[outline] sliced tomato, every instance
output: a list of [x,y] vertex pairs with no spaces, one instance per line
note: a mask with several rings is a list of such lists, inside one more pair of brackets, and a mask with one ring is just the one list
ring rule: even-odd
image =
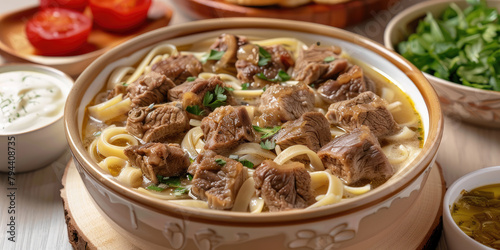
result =
[[89,0],[89,4],[93,17],[95,23],[99,26],[106,30],[120,32],[126,31],[137,27],[144,22],[147,17],[148,11],[151,5],[151,0]]
[[90,18],[76,11],[60,8],[47,8],[39,11],[27,22],[25,31],[29,42],[43,55],[64,55],[72,52],[76,50],[86,43],[88,37],[91,31],[92,26],[92,22]]
[[86,7],[88,4],[88,0],[40,0],[40,7],[43,9],[47,8],[56,7],[65,8],[75,10],[81,12],[83,12]]

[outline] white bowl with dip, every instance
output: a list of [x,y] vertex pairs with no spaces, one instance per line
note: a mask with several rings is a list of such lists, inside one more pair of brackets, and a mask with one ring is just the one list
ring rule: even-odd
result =
[[450,250],[471,249],[494,249],[482,244],[470,237],[462,231],[452,218],[451,211],[455,202],[462,196],[463,190],[469,191],[473,189],[489,185],[500,183],[500,166],[496,166],[492,167],[489,167],[474,171],[463,176],[454,182],[448,189],[445,195],[443,205],[443,225],[444,233],[447,245]]
[[16,173],[34,170],[48,165],[59,157],[67,149],[67,144],[63,130],[63,114],[66,98],[73,85],[73,79],[60,71],[49,67],[30,64],[7,64],[0,67],[0,172]]

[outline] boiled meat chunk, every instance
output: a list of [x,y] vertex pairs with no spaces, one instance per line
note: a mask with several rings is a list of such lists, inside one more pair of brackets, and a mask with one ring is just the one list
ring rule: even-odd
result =
[[209,156],[204,157],[200,162],[196,168],[194,168],[195,172],[192,181],[192,185],[191,192],[200,199],[208,201],[208,206],[212,209],[216,209],[220,210],[229,209],[233,207],[236,196],[239,191],[241,186],[248,176],[247,170],[239,161],[218,155],[213,157]]
[[141,168],[143,175],[153,183],[158,184],[157,174],[165,177],[178,176],[185,174],[190,164],[190,161],[188,156],[178,144],[151,143],[147,143],[142,145],[129,146],[123,151],[133,165]]
[[399,126],[394,119],[390,111],[386,108],[387,102],[369,90],[352,99],[331,104],[326,115],[326,116],[330,123],[341,126],[343,128],[348,131],[352,131],[356,128],[360,128],[362,126],[367,126],[376,137],[381,137],[393,134],[399,130]]
[[311,187],[311,178],[308,172],[302,163],[296,162],[287,163],[283,165],[280,165],[270,160],[264,160],[254,173],[253,178],[254,178],[257,195],[263,198],[265,203],[271,212],[274,211],[281,211],[299,208],[304,208],[315,202]]
[[337,137],[318,151],[318,155],[322,161],[325,167],[342,180],[348,185],[359,185],[367,183],[379,183],[384,182],[393,175],[394,170],[383,152],[377,139],[366,126],[363,126],[343,135]]

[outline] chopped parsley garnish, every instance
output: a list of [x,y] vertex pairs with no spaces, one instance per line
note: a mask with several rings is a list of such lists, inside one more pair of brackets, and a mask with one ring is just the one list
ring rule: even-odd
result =
[[223,166],[226,164],[226,161],[222,159],[215,159],[215,161],[218,165]]
[[281,126],[268,127],[264,128],[257,126],[253,125],[254,130],[258,131],[256,132],[264,133],[261,137],[261,139],[263,139],[271,136],[278,132],[281,128]]
[[486,1],[468,0],[468,7],[462,9],[453,2],[438,17],[429,12],[419,23],[415,32],[409,36],[407,40],[397,44],[397,51],[421,70],[436,77],[475,88],[500,91],[500,47],[499,43],[500,35],[498,31],[500,23],[499,14],[496,8],[487,6]]
[[322,61],[329,63],[327,62],[331,62],[337,59],[333,56],[329,56],[323,59],[325,60]]
[[287,81],[291,78],[286,72],[281,69],[280,69],[277,75],[273,79],[269,79],[261,72],[256,74],[257,77],[264,80],[272,82],[282,82]]
[[259,57],[258,66],[264,66],[268,64],[272,57],[271,56],[268,51],[267,51],[262,47],[257,45],[259,50]]
[[266,150],[273,150],[276,146],[276,144],[274,140],[265,140],[267,141],[262,141],[260,144],[261,148],[262,148]]
[[247,160],[240,160],[238,155],[230,155],[229,158],[235,160],[239,161],[242,165],[248,168],[254,169],[254,165],[251,161]]
[[186,81],[191,82],[196,80],[197,78],[198,77],[191,76],[187,78]]
[[121,82],[121,85],[127,87],[129,85],[125,82]]
[[154,191],[160,192],[164,191],[164,189],[153,184],[152,184],[148,186],[147,185],[146,189]]
[[214,109],[218,107],[222,106],[226,104],[227,97],[224,93],[226,89],[225,88],[218,85],[217,84],[213,92],[209,91],[206,92],[204,97],[203,100],[203,105],[210,108]]
[[242,163],[242,165],[248,168],[253,169],[254,167],[254,165],[251,161],[247,160],[239,160],[240,163]]
[[251,83],[243,83],[241,86],[242,90],[247,90],[250,84]]
[[211,49],[209,53],[202,57],[202,62],[205,63],[206,63],[207,60],[220,60],[224,54],[226,52],[224,51],[219,51]]
[[195,115],[200,116],[205,114],[205,110],[201,109],[198,105],[191,105],[193,106],[188,106],[186,107],[186,111],[190,113]]
[[171,177],[164,177],[160,175],[157,175],[157,178],[159,182],[165,184],[170,187],[179,187],[181,186],[181,182],[180,177],[175,176]]
[[190,181],[193,179],[193,175],[192,175],[188,173],[186,175],[186,179]]
[[234,91],[234,88],[230,87],[224,87],[225,90],[230,91]]
[[102,132],[101,131],[97,131],[93,133],[94,138],[95,137],[100,136]]
[[180,196],[185,194],[189,192],[189,188],[181,187],[179,187],[174,190],[174,195],[176,196]]

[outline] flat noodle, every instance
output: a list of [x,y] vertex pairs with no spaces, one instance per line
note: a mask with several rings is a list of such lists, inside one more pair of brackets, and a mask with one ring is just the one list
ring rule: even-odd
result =
[[161,191],[161,192],[149,190],[148,190],[144,188],[140,187],[136,190],[140,193],[146,194],[146,195],[150,196],[163,200],[177,200],[180,198],[185,198],[189,197],[187,195],[177,196],[173,195],[168,191]]
[[401,141],[410,139],[414,137],[416,132],[410,129],[406,126],[404,126],[398,133],[390,136],[386,136],[385,139],[393,141]]
[[385,87],[383,87],[381,91],[381,93],[380,97],[388,102],[392,102],[394,99],[395,94],[394,91],[389,88]]
[[310,149],[306,146],[302,145],[296,145],[289,147],[282,151],[274,160],[277,164],[282,165],[293,158],[300,155],[304,155],[304,154],[308,156],[310,160],[312,169],[314,171],[320,171],[325,170],[325,168],[321,160],[315,152]]
[[264,91],[261,89],[258,89],[254,90],[236,90],[232,91],[232,93],[235,97],[246,98],[253,98],[260,97]]
[[262,149],[262,148],[259,144],[255,143],[245,143],[240,145],[231,153],[234,155],[251,155],[260,156],[269,159],[275,159],[276,155],[270,151]]
[[234,205],[232,209],[232,211],[243,212],[247,212],[249,209],[250,201],[251,197],[255,195],[255,183],[253,178],[248,178],[242,185],[235,199]]
[[383,151],[386,155],[388,159],[391,164],[397,164],[401,163],[405,161],[409,158],[410,154],[410,149],[405,146],[401,144],[397,145],[392,145],[386,146],[382,148]]
[[170,200],[168,201],[182,206],[184,206],[198,208],[209,209],[208,204],[206,201],[196,200]]
[[201,126],[201,121],[199,120],[194,119],[190,119],[189,124],[194,127],[198,127]]
[[250,201],[250,213],[256,214],[254,213],[260,213],[263,211],[264,205],[264,201],[262,198],[258,197],[252,197]]
[[361,187],[352,187],[344,185],[344,191],[351,194],[356,195],[360,195],[365,193],[371,190],[371,185],[369,184],[366,185]]
[[119,175],[123,168],[129,166],[129,162],[126,160],[119,157],[114,156],[110,156],[98,163],[98,164],[101,168],[115,177]]
[[196,149],[201,146],[200,143],[204,145],[203,141],[201,139],[204,135],[202,129],[201,131],[201,127],[198,126],[191,129],[190,129],[184,137],[181,143],[181,147],[185,150],[187,151],[190,156],[190,158],[195,159],[199,153],[200,152]]
[[[113,125],[104,129],[99,137],[97,142],[97,146],[98,152],[102,155],[106,157],[115,156],[127,160],[128,158],[124,153],[124,149],[129,146],[134,145],[138,145],[138,140],[132,136],[128,134],[124,127],[117,127]],[[116,146],[115,142],[120,142],[120,144]]]
[[142,184],[142,172],[140,169],[132,167],[127,165],[122,169],[120,173],[117,177],[117,180],[127,186],[134,188],[140,187]]
[[123,83],[127,82],[126,81],[126,76],[133,74],[133,73],[135,70],[135,68],[127,66],[128,67],[120,67],[112,71],[111,76],[110,76],[107,83],[107,89],[113,89],[115,85]]
[[101,155],[100,155],[97,149],[97,144],[99,137],[97,138],[95,138],[89,146],[88,149],[88,151],[91,157],[95,162],[99,162],[103,160],[105,158]]
[[317,172],[310,172],[312,189],[314,190],[318,189],[323,186],[328,185],[328,188],[326,194],[317,196],[316,198],[317,202],[313,204],[306,208],[307,209],[333,204],[338,202],[342,199],[343,195],[344,186],[340,179],[333,175],[327,171],[319,171]]
[[123,99],[123,94],[120,94],[105,102],[92,106],[88,108],[89,115],[101,121],[107,121],[127,113],[131,108],[132,101],[129,98]]
[[391,112],[391,113],[396,112],[401,110],[402,103],[399,101],[398,101],[388,104],[386,108]]

